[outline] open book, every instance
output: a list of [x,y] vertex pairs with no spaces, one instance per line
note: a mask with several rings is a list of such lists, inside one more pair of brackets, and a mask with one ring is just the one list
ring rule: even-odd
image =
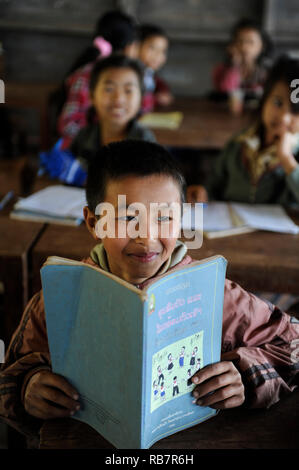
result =
[[67,225],[79,225],[83,220],[83,208],[86,204],[84,189],[60,185],[53,185],[39,191],[28,197],[21,199],[14,205],[14,209],[10,214],[11,218],[23,220],[53,223]]
[[195,425],[215,415],[216,409],[194,405],[191,392],[194,387],[190,379],[198,369],[220,360],[224,285],[227,260],[218,255],[171,271],[156,278],[146,289],[142,290],[111,274],[87,264],[57,257],[50,257],[41,269],[41,274],[45,305],[48,338],[53,371],[64,376],[79,391],[81,408],[73,418],[86,422],[118,448],[149,448],[158,440],[178,431]]
[[258,230],[263,230],[281,233],[299,234],[299,228],[290,218],[282,206],[271,204],[255,204],[219,202],[209,202],[203,206],[202,226],[196,228],[196,220],[194,212],[194,207],[190,207],[191,214],[185,213],[182,222],[183,228],[188,228],[187,223],[194,230],[203,230],[203,235],[207,238],[215,238],[246,233]]

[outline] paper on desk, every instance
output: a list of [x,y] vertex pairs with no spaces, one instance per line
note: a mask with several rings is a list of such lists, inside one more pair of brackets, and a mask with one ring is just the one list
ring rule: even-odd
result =
[[[206,235],[210,235],[210,238],[249,232],[255,230],[266,230],[275,232],[295,234],[299,233],[299,228],[290,218],[282,207],[278,205],[267,205],[257,204],[253,205],[241,203],[235,203],[219,202],[217,201],[204,204],[203,213],[203,230]],[[202,227],[196,225],[196,220],[194,214],[194,205],[184,213],[182,220],[182,229],[202,230]]]
[[276,232],[295,234],[299,234],[299,226],[296,225],[287,214],[284,209],[284,208],[279,205],[257,204],[253,205],[240,203],[231,203],[231,206],[234,212],[243,220],[245,225],[254,228],[261,230],[266,230]]
[[203,230],[206,232],[213,231],[227,231],[245,224],[234,214],[232,212],[231,208],[227,202],[210,202],[206,204],[196,204],[203,207],[203,215],[201,220],[199,216],[195,217],[195,205],[191,206],[185,210],[182,219],[182,229]]
[[85,190],[81,188],[77,188],[60,185],[53,185],[55,186],[50,186],[26,198],[20,200],[14,205],[14,210],[35,212],[41,214],[48,214],[55,217],[69,217],[83,220],[83,208],[86,203],[85,194]]
[[178,129],[180,125],[184,115],[180,112],[170,112],[168,113],[154,112],[152,113],[148,113],[143,115],[139,120],[140,124],[153,128],[164,128],[174,130]]

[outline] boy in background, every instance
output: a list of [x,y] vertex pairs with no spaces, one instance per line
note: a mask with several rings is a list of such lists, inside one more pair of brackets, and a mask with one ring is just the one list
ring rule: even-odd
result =
[[145,24],[140,27],[140,40],[139,59],[145,65],[144,80],[145,93],[143,97],[142,106],[142,112],[150,112],[157,106],[166,106],[172,103],[173,99],[168,84],[157,75],[158,71],[163,67],[167,60],[169,41],[167,36],[164,30],[158,26]]

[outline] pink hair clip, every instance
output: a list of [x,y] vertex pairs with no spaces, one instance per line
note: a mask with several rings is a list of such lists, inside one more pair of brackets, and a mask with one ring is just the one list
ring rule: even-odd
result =
[[102,58],[103,57],[106,57],[110,55],[112,51],[112,45],[102,37],[100,36],[99,36],[95,38],[93,42],[94,46],[98,48],[101,53]]

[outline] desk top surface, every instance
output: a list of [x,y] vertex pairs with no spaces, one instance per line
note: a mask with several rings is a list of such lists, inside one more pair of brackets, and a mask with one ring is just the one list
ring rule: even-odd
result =
[[[209,420],[156,442],[152,447],[152,450],[167,449],[298,449],[299,429],[298,423],[299,413],[299,395],[298,390],[269,409],[250,409],[237,408],[221,411],[215,416]],[[41,448],[46,449],[81,448],[90,448],[113,449],[112,445],[89,426],[79,421],[70,419],[46,421],[41,430]]]
[[163,145],[178,147],[188,147],[200,149],[205,149],[220,150],[234,134],[246,127],[254,120],[254,113],[247,109],[241,115],[233,115],[228,109],[227,103],[217,103],[201,98],[189,98],[176,98],[173,104],[169,107],[160,110],[161,112],[180,111],[183,113],[183,119],[181,125],[177,130],[161,129],[153,129],[158,142]]

